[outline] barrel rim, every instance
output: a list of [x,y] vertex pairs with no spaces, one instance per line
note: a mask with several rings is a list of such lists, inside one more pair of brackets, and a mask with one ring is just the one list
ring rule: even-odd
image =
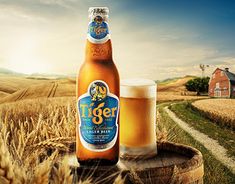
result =
[[[165,141],[161,141],[163,142],[158,142],[158,149],[173,151],[180,154],[185,154],[184,150],[188,150],[188,154],[192,156],[190,159],[185,162],[179,164],[175,164],[163,167],[147,168],[140,170],[134,170],[136,174],[144,180],[144,181],[149,178],[156,178],[160,177],[162,181],[179,181],[182,183],[187,183],[190,181],[195,181],[199,182],[199,183],[203,181],[204,170],[203,159],[201,152],[195,148],[182,144],[171,142]],[[169,149],[173,147],[178,148],[176,149]],[[133,169],[129,169],[127,170],[131,170]]]
[[[160,150],[173,151],[177,153],[185,155],[192,158],[190,158],[185,162],[179,164],[175,164],[167,166],[157,167],[158,173],[164,173],[164,177],[168,172],[170,175],[176,170],[178,171],[176,172],[182,173],[186,172],[190,169],[189,168],[192,170],[201,168],[203,171],[203,158],[201,152],[195,148],[194,148],[190,146],[178,143],[166,141],[160,141],[162,142],[157,142],[157,149]],[[156,174],[156,168],[152,167],[151,168],[147,168],[141,169],[142,168],[136,169],[134,170],[137,172],[145,172],[151,175],[152,172],[155,176]],[[134,160],[132,159],[119,159],[128,161],[129,160]],[[164,171],[165,172],[160,172],[160,170]],[[176,149],[170,149],[172,148],[178,148]],[[128,169],[123,169],[126,170],[130,170]]]
[[[175,168],[176,167],[179,169],[180,173],[188,170],[188,168],[195,169],[201,167],[203,164],[203,157],[201,152],[195,148],[192,147],[187,145],[182,144],[169,141],[157,141],[157,149],[160,150],[173,151],[177,153],[185,155],[191,157],[190,159],[185,162],[179,164],[171,165],[170,165],[166,167],[158,167],[158,170],[164,169],[165,172],[167,172],[171,173]],[[151,170],[156,170],[156,168],[145,168],[146,171],[151,172]],[[124,160],[128,161],[130,159],[124,159],[120,158],[119,160]],[[75,140],[72,144],[76,144]],[[176,149],[169,149],[171,148],[178,148]],[[140,169],[139,169],[139,171],[144,171]],[[122,169],[125,170],[130,170],[128,169]]]
[[[179,168],[184,172],[186,170],[190,167],[191,169],[195,169],[203,165],[203,157],[201,152],[195,148],[194,148],[190,146],[178,143],[167,141],[161,141],[163,142],[158,142],[157,146],[158,148],[160,147],[165,149],[163,150],[171,151],[173,151],[169,149],[170,147],[170,146],[179,148],[179,150],[185,150],[189,151],[188,156],[193,156],[190,159],[185,162],[179,164],[173,165],[171,166],[173,167],[177,166]],[[184,154],[185,156],[185,152],[181,151],[175,153]],[[176,151],[175,149],[174,151]],[[169,167],[171,167],[170,165]]]
[[[143,168],[133,168],[121,167],[117,164],[112,168],[108,167],[110,168],[108,170],[120,168],[121,173],[126,173],[129,177],[129,174],[131,178],[132,174],[132,170],[142,181],[148,181],[149,177],[150,178],[154,179],[161,178],[161,181],[179,181],[182,183],[187,183],[190,181],[196,181],[200,183],[204,182],[203,181],[204,169],[203,161],[203,157],[200,151],[190,146],[178,143],[166,141],[160,141],[162,142],[157,142],[157,149],[160,150],[171,151],[180,154],[185,155],[189,159],[182,163],[159,167]],[[77,169],[86,169],[84,168],[73,166],[70,168]],[[128,159],[121,159],[120,157],[120,161],[124,160],[128,161]],[[86,168],[89,169],[89,167]]]

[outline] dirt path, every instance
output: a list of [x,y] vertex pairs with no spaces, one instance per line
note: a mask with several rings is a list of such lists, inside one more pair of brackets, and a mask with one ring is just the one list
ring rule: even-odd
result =
[[235,161],[233,157],[228,157],[226,153],[227,151],[224,147],[220,145],[217,141],[209,137],[205,134],[198,131],[191,127],[185,122],[180,119],[170,110],[169,110],[168,106],[166,107],[164,107],[164,109],[172,120],[178,124],[182,129],[190,134],[193,138],[199,142],[204,145],[204,147],[210,151],[218,160],[231,170],[234,175],[235,173]]

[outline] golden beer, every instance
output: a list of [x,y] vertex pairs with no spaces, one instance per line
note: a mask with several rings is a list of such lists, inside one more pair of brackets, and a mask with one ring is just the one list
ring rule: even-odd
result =
[[156,123],[155,125],[156,117],[156,86],[155,82],[150,80],[144,79],[132,79],[128,80],[124,80],[121,82],[120,115],[120,139],[121,155],[123,156],[127,155],[140,156],[148,156],[156,154]]

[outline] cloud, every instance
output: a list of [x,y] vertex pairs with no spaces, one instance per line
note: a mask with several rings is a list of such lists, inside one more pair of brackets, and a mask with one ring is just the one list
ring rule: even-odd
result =
[[[21,0],[15,1],[17,0],[7,1],[9,0],[1,2],[0,6],[0,10],[5,12],[6,14],[10,14],[18,16],[22,18],[24,17],[37,18],[45,19],[50,18],[56,18],[54,19],[60,18],[65,16],[74,15],[74,14],[78,15],[84,10],[84,6],[82,2],[81,1],[65,0],[67,1],[61,0],[33,0],[35,1],[29,0]],[[0,13],[1,15],[4,13]]]
[[[88,6],[93,2],[69,0],[41,0],[39,1],[25,0],[13,1],[5,1],[0,4],[0,22],[1,26],[0,35],[0,48],[2,56],[0,64],[9,67],[8,60],[10,56],[15,54],[20,47],[18,43],[28,39],[31,37],[35,46],[31,54],[35,56],[38,60],[51,66],[48,72],[65,74],[76,73],[81,64],[84,60],[84,54],[87,25],[87,12]],[[161,23],[144,26],[139,25],[130,14],[123,15],[121,12],[111,14],[110,19],[110,24],[112,36],[114,58],[122,78],[139,77],[149,78],[158,80],[177,76],[192,75],[200,75],[201,72],[198,66],[202,63],[211,65],[208,71],[212,70],[212,65],[227,65],[233,67],[234,60],[234,56],[221,56],[220,51],[214,46],[210,46],[202,42],[196,43],[192,40],[200,38],[200,34],[195,30],[181,28]],[[115,4],[111,7],[114,13],[118,6]],[[23,52],[27,53],[27,49]]]

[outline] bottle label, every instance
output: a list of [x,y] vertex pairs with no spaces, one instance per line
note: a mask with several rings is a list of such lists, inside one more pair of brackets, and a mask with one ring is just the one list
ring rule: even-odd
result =
[[95,43],[104,43],[110,38],[109,34],[108,25],[106,21],[104,21],[103,17],[99,16],[97,16],[92,19],[93,20],[89,23],[88,28],[88,32],[87,37],[90,42]]
[[116,142],[118,134],[118,123],[117,125],[119,110],[119,100],[117,96],[109,92],[109,87],[105,82],[100,80],[96,80],[89,85],[87,93],[86,93],[79,97],[77,105],[78,105],[78,114],[80,123],[78,129],[81,142],[84,147],[92,151],[104,151],[109,149],[113,147]]

